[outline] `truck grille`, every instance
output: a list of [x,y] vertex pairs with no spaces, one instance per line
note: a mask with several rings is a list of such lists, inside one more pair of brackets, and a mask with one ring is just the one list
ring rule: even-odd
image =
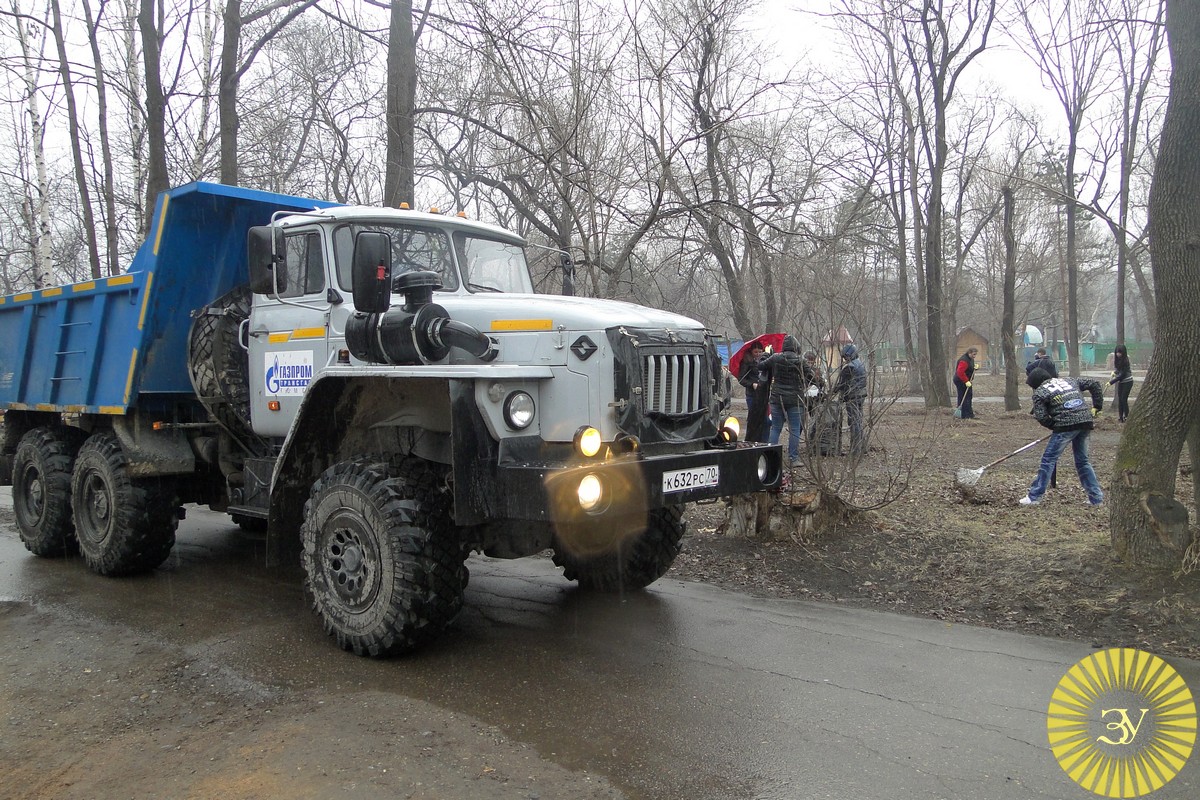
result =
[[702,408],[701,388],[704,374],[704,360],[701,354],[658,354],[643,356],[644,404],[646,412],[670,414],[689,414]]

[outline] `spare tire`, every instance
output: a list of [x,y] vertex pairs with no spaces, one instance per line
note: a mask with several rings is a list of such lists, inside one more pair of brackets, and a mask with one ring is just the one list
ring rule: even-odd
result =
[[261,456],[267,454],[267,445],[251,428],[248,353],[239,340],[240,327],[250,314],[251,294],[248,286],[242,284],[206,306],[193,312],[193,321],[189,334],[188,369],[194,390],[215,420],[251,455]]

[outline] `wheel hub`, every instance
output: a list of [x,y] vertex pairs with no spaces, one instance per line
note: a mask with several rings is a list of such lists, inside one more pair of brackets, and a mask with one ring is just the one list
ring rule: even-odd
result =
[[375,559],[372,542],[355,529],[346,527],[337,527],[327,539],[326,554],[326,570],[330,584],[344,603],[354,611],[370,605],[376,582],[372,565]]
[[34,473],[28,483],[26,494],[29,508],[36,516],[40,516],[43,508],[45,495],[45,488],[40,473]]
[[106,493],[101,491],[98,492],[94,491],[90,499],[91,503],[93,518],[99,521],[106,521],[110,513],[110,507],[109,500]]
[[106,541],[110,533],[113,506],[108,485],[101,476],[92,473],[83,485],[83,496],[80,500],[80,506],[84,513],[84,520],[77,530],[77,536],[100,545]]

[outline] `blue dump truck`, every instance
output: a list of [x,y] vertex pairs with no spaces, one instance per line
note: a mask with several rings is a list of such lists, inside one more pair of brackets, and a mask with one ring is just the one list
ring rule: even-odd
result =
[[0,482],[12,485],[16,523],[25,546],[40,557],[80,554],[90,570],[114,577],[153,570],[169,558],[186,503],[229,513],[234,524],[265,532],[271,556],[299,558],[312,608],[341,647],[374,657],[411,651],[446,629],[462,605],[470,552],[511,559],[551,550],[565,577],[599,590],[640,589],[664,575],[679,551],[686,503],[775,488],[781,479],[781,448],[740,442],[713,336],[691,318],[627,303],[535,294],[520,237],[501,228],[446,214],[351,206],[207,183],[190,183],[159,196],[152,231],[125,274],[0,298]]

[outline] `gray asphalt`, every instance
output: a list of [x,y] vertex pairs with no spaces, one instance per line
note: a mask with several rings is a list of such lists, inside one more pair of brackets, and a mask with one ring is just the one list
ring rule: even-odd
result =
[[[223,516],[191,507],[173,559],[149,577],[110,581],[88,574],[80,562],[35,559],[25,552],[11,526],[0,527],[0,600],[28,603],[100,625],[118,626],[215,659],[244,680],[335,695],[343,688],[414,698],[496,729],[565,768],[604,776],[629,797],[718,800],[950,798],[972,800],[1094,797],[1070,781],[1053,760],[1046,739],[1046,710],[1052,689],[1071,665],[1094,651],[1087,644],[1021,635],[810,602],[755,599],[701,585],[663,579],[641,594],[601,598],[576,591],[544,557],[508,562],[473,557],[465,610],[445,637],[415,657],[378,662],[339,652],[304,605],[298,569],[263,567],[261,543],[240,534]],[[1194,755],[1182,772],[1153,798],[1200,797],[1200,768]],[[1200,662],[1169,659],[1194,691],[1200,690]]]

